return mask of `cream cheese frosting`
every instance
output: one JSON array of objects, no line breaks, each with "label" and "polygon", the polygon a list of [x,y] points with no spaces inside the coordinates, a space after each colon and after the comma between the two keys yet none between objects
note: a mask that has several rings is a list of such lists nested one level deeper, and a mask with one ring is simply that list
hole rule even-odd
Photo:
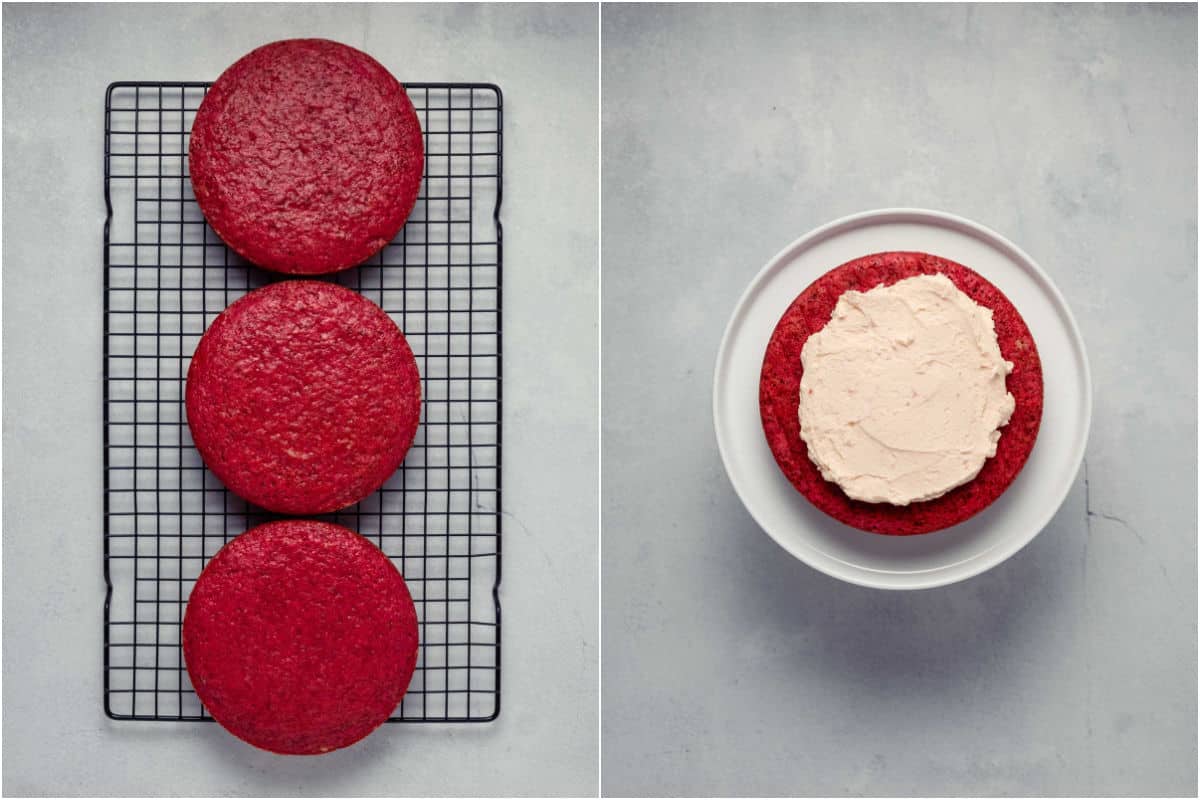
[{"label": "cream cheese frosting", "polygon": [[849,497],[868,502],[904,505],[937,497],[973,479],[996,450],[1001,428],[1008,423],[1016,405],[1004,382],[1013,367],[1000,353],[991,310],[974,302],[942,274],[916,276],[864,292],[846,291],[839,299],[829,322],[803,345],[799,410],[800,432],[812,460],[826,480],[837,483]]}]

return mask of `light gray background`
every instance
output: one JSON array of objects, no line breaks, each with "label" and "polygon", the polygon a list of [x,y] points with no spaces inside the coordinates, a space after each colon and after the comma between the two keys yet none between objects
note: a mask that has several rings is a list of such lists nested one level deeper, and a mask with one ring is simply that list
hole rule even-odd
[{"label": "light gray background", "polygon": [[[5,794],[498,795],[594,794],[597,789],[597,203],[597,12],[595,6],[142,6],[4,8],[4,262],[3,757]],[[253,750],[211,724],[110,722],[103,714],[101,692],[101,476],[102,130],[104,89],[113,80],[211,80],[243,53],[270,40],[299,36],[331,37],[367,50],[402,80],[497,82],[505,93],[504,457],[503,710],[496,723],[458,726],[389,725],[348,750],[317,758],[287,758]]]},{"label": "light gray background", "polygon": [[[1194,6],[621,6],[603,9],[603,679],[602,785],[606,794],[1025,795],[1194,795],[1196,788],[1196,11]],[[814,226],[849,213],[886,206],[930,207],[970,217],[1012,238],[1050,272],[1079,320],[1094,372],[1095,412],[1085,469],[1055,520],[1029,547],[996,570],[951,588],[890,594],[839,583],[795,561],[755,526],[724,476],[712,429],[711,379],[720,337],[743,287],[776,252]]]}]

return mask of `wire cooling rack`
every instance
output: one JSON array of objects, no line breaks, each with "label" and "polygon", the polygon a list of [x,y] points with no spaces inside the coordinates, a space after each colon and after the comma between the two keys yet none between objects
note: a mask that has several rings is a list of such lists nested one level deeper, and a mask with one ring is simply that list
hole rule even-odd
[{"label": "wire cooling rack", "polygon": [[[244,502],[207,472],[190,438],[184,407],[184,377],[201,334],[222,310],[248,291],[281,278],[246,264],[208,228],[191,191],[186,155],[192,120],[210,83],[112,83],[105,99],[105,263],[104,402],[105,517],[104,699],[106,714],[115,719],[211,721],[191,687],[180,647],[181,622],[192,586],[204,565],[230,538],[277,516]],[[421,119],[426,149],[425,177],[416,207],[398,237],[367,263],[331,278],[377,302],[402,327],[424,377],[422,421],[405,463],[380,490],[349,509],[319,518],[346,525],[376,542],[404,574],[420,619],[421,654],[410,688],[391,721],[488,721],[500,709],[500,516],[502,95],[494,84],[405,84]]]}]

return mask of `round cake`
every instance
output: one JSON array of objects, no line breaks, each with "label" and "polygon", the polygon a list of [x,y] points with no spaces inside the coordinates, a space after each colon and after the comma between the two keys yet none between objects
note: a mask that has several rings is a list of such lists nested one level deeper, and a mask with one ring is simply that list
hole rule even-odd
[{"label": "round cake", "polygon": [[182,630],[183,653],[191,683],[208,713],[230,733],[257,747],[280,754],[317,754],[348,746],[369,734],[391,715],[404,696],[416,665],[419,644],[416,610],[403,578],[387,556],[370,541],[341,526],[310,520],[284,520],[257,526],[225,545],[203,570],[188,599]]},{"label": "round cake", "polygon": [[349,506],[379,488],[401,463],[416,434],[421,406],[420,376],[414,356],[399,328],[383,310],[360,294],[329,282],[297,280],[274,283],[238,299],[216,318],[201,339],[192,358],[186,381],[186,410],[191,436],[206,465],[231,491],[266,510],[295,515],[321,514]]},{"label": "round cake", "polygon": [[196,200],[213,230],[244,258],[266,269],[293,274],[326,274],[359,264],[383,248],[398,233],[416,202],[424,166],[424,151],[420,121],[402,85],[375,59],[351,47],[319,38],[279,41],[254,50],[227,69],[210,88],[196,114],[189,145],[190,176]]},{"label": "round cake", "polygon": [[[889,252],[866,256],[839,266],[818,278],[795,299],[780,319],[767,346],[760,379],[760,411],[765,434],[775,459],[791,483],[816,507],[845,524],[874,533],[894,535],[921,534],[943,529],[968,519],[995,501],[1015,478],[1027,460],[1036,439],[1042,415],[1043,387],[1040,360],[1030,331],[1013,305],[997,288],[969,268],[949,260],[918,252]],[[901,505],[852,499],[836,484],[825,479],[810,457],[799,427],[800,386],[803,375],[801,354],[808,337],[827,326],[840,297],[848,291],[866,292],[878,286],[890,286],[913,276],[943,274],[968,298],[991,311],[1001,355],[1014,366],[1004,381],[1016,405],[1001,433],[994,456],[987,458],[978,474],[968,482],[932,499]]]}]

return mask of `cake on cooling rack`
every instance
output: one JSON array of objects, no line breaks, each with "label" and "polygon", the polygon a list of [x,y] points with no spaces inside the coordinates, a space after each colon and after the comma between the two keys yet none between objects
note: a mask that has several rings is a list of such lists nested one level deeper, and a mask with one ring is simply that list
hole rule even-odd
[{"label": "cake on cooling rack", "polygon": [[396,235],[415,205],[425,165],[420,121],[402,85],[376,60],[353,48],[320,38],[279,41],[256,49],[233,64],[213,84],[201,104],[192,127],[189,150],[190,177],[198,204],[215,232],[244,258],[262,267],[284,273],[319,274],[346,269],[374,255]]},{"label": "cake on cooling rack", "polygon": [[875,533],[898,535],[929,533],[962,522],[987,507],[1005,491],[1025,464],[1038,434],[1043,408],[1042,370],[1036,346],[1024,320],[1004,294],[978,274],[963,265],[923,252],[886,252],[853,260],[822,275],[797,297],[781,317],[767,346],[760,378],[760,411],[766,438],[775,459],[793,486],[819,509],[847,525]]},{"label": "cake on cooling rack", "polygon": [[317,754],[348,746],[368,735],[396,710],[413,676],[419,648],[416,610],[403,578],[387,556],[368,540],[339,525],[309,520],[287,520],[257,526],[226,544],[203,570],[191,593],[182,627],[183,656],[194,689],[207,711],[229,732],[255,746],[280,754]]},{"label": "cake on cooling rack", "polygon": [[294,515],[326,513],[354,504],[380,487],[401,463],[416,434],[421,406],[421,385],[417,364],[402,332],[383,310],[360,294],[335,284],[306,279],[273,283],[238,299],[217,317],[201,339],[192,358],[186,381],[186,413],[191,436],[206,465],[233,492],[264,509]]}]

